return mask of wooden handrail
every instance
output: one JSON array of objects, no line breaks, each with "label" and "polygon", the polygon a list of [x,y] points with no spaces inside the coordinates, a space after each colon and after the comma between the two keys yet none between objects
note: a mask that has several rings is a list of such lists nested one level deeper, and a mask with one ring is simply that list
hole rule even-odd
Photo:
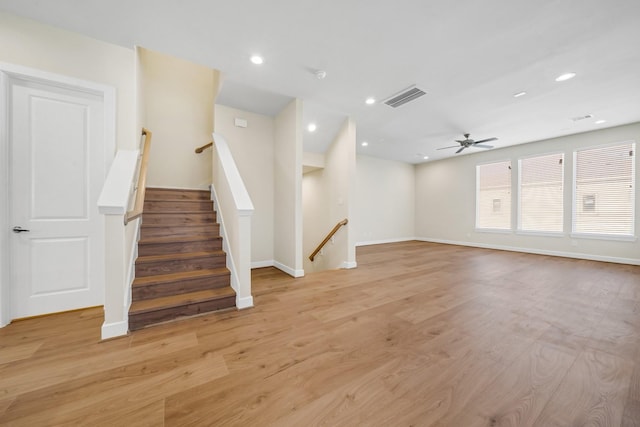
[{"label": "wooden handrail", "polygon": [[152,132],[142,127],[142,133],[145,137],[142,154],[136,190],[136,196],[133,209],[129,211],[125,214],[124,221],[125,225],[130,221],[139,217],[142,215],[144,203],[146,187],[146,179],[148,166],[148,162]]},{"label": "wooden handrail", "polygon": [[318,246],[309,257],[309,258],[313,262],[316,255],[333,236],[339,229],[340,227],[345,225],[348,224],[348,219],[345,218],[345,219],[337,223],[334,227],[325,238]]},{"label": "wooden handrail", "polygon": [[197,153],[198,154],[203,152],[204,150],[213,146],[214,142],[213,141],[195,149],[195,153]]}]

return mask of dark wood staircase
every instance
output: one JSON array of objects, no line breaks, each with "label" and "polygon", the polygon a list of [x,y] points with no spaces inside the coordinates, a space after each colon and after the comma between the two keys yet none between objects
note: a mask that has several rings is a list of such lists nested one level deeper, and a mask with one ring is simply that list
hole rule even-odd
[{"label": "dark wood staircase", "polygon": [[148,188],[146,192],[135,271],[135,279],[132,286],[132,302],[129,312],[129,330],[136,330],[149,325],[235,306],[235,293],[230,284],[230,273],[226,266],[226,255],[223,251],[215,211],[208,191]]}]

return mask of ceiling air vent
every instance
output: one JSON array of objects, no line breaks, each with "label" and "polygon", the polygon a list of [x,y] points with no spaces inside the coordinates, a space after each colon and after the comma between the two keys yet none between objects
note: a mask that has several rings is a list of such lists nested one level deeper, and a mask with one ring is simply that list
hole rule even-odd
[{"label": "ceiling air vent", "polygon": [[587,114],[587,115],[575,117],[571,119],[571,120],[575,122],[591,118],[594,116],[590,114]]},{"label": "ceiling air vent", "polygon": [[394,95],[384,101],[385,104],[390,106],[396,108],[407,103],[416,99],[426,94],[427,93],[414,86],[412,86]]}]

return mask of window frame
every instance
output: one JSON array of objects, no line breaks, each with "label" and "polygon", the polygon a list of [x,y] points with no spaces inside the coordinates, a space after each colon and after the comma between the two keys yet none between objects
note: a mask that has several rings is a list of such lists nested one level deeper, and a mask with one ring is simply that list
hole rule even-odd
[{"label": "window frame", "polygon": [[[636,196],[638,181],[636,168],[637,156],[637,144],[635,140],[626,140],[609,143],[593,145],[586,147],[582,147],[573,149],[572,194],[572,203],[571,228],[570,237],[574,238],[585,239],[615,241],[627,241],[634,242],[637,240],[636,229],[637,214],[636,209]],[[577,162],[578,152],[611,147],[619,146],[631,143],[633,152],[634,160],[631,164],[632,182],[635,187],[631,193],[632,201],[631,200],[632,227],[631,234],[584,233],[584,232],[575,232],[577,213]]]},{"label": "window frame", "polygon": [[[517,193],[516,216],[516,234],[521,235],[528,235],[550,237],[563,237],[567,235],[566,230],[565,216],[566,212],[565,205],[566,193],[565,177],[567,152],[563,151],[555,151],[536,154],[532,154],[520,157],[517,158]],[[521,204],[522,196],[522,180],[522,161],[528,159],[539,157],[553,156],[554,155],[562,155],[562,176],[561,180],[562,184],[562,231],[556,231],[522,230],[522,208]]]},{"label": "window frame", "polygon": [[[513,200],[514,196],[513,191],[513,160],[509,158],[502,159],[478,163],[475,164],[475,206],[474,231],[482,233],[511,234],[513,233],[514,225],[514,207]],[[478,222],[480,210],[478,197],[480,188],[480,167],[497,163],[509,163],[511,173],[510,182],[510,197],[509,228],[501,228],[479,227]]]}]

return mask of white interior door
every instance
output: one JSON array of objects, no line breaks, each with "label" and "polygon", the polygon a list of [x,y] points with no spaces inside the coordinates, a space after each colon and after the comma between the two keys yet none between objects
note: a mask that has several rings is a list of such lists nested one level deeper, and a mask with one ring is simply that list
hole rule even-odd
[{"label": "white interior door", "polygon": [[8,91],[10,174],[10,269],[11,319],[19,318],[99,305],[104,302],[104,219],[98,214],[96,202],[105,177],[104,122],[104,102],[101,96],[82,91],[49,84],[10,78]]}]

